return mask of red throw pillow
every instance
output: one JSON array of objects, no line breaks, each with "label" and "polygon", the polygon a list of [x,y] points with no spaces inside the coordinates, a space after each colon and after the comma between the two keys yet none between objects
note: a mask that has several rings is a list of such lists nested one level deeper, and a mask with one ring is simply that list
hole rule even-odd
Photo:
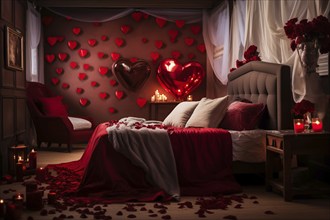
[{"label": "red throw pillow", "polygon": [[39,98],[40,104],[41,102],[41,106],[43,113],[47,116],[60,116],[67,117],[68,115],[68,113],[65,106],[62,102],[63,97],[59,96],[55,96],[57,97],[49,97]]},{"label": "red throw pillow", "polygon": [[227,109],[227,111],[220,125],[220,127],[228,130],[235,130],[239,131],[246,130],[251,130],[256,129],[262,116],[265,108],[265,105],[262,103],[258,103],[260,104],[242,102],[238,101],[235,101],[229,105]]}]

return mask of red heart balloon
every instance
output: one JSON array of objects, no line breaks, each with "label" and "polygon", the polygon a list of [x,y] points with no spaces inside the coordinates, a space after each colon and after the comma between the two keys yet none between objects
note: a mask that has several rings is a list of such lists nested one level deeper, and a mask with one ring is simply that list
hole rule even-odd
[{"label": "red heart balloon", "polygon": [[151,71],[151,67],[150,66],[146,61],[140,60],[134,63],[127,59],[119,59],[119,60],[115,62],[112,66],[112,71],[116,76],[123,86],[128,89],[134,91],[142,87],[142,86],[146,81],[150,75]]},{"label": "red heart balloon", "polygon": [[162,87],[168,92],[172,93],[177,99],[182,99],[193,91],[201,84],[203,79],[205,76],[205,72],[201,64],[197,62],[193,61],[182,65],[177,60],[173,59],[164,59],[160,64],[157,71],[157,78]]},{"label": "red heart balloon", "polygon": [[137,98],[136,102],[139,107],[141,108],[145,106],[147,102],[148,101],[144,98]]},{"label": "red heart balloon", "polygon": [[111,52],[111,57],[113,61],[117,61],[119,59],[121,55],[118,53],[113,52],[112,54]]},{"label": "red heart balloon", "polygon": [[124,94],[124,92],[119,90],[117,90],[116,92],[115,90],[115,96],[118,98],[116,99],[120,99],[119,100],[123,98]]},{"label": "red heart balloon", "polygon": [[88,43],[91,47],[94,47],[96,45],[97,41],[94,39],[90,39],[89,38]]},{"label": "red heart balloon", "polygon": [[107,68],[109,67],[105,67],[101,66],[100,68],[99,66],[99,73],[102,75],[106,75],[107,74],[109,69]]},{"label": "red heart balloon", "polygon": [[88,50],[84,49],[80,49],[78,52],[81,57],[86,57],[88,54]]},{"label": "red heart balloon", "polygon": [[63,68],[56,68],[56,72],[59,76],[60,75],[63,73]]},{"label": "red heart balloon", "polygon": [[121,38],[116,38],[115,40],[115,44],[119,47],[123,46],[124,44],[124,40]]},{"label": "red heart balloon", "polygon": [[58,37],[47,37],[47,41],[50,46],[54,46],[56,44],[58,39],[56,38]]},{"label": "red heart balloon", "polygon": [[52,63],[55,59],[55,55],[53,54],[46,54],[45,56],[46,60],[48,63]]},{"label": "red heart balloon", "polygon": [[89,103],[89,100],[85,98],[80,98],[79,103],[80,101],[80,105],[85,106]]},{"label": "red heart balloon", "polygon": [[78,27],[74,27],[72,30],[72,31],[75,35],[79,35],[81,31],[82,30]]},{"label": "red heart balloon", "polygon": [[78,44],[76,41],[72,40],[69,40],[71,41],[67,41],[69,42],[67,43],[69,48],[72,50],[76,48]]}]

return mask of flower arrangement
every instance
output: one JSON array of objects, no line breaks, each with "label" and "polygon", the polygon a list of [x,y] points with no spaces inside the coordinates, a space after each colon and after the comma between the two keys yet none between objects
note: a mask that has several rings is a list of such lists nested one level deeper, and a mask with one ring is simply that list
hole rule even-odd
[{"label": "flower arrangement", "polygon": [[261,59],[257,50],[257,46],[253,45],[252,45],[244,52],[244,56],[245,60],[239,61],[241,60],[236,60],[236,68],[231,68],[230,71],[231,72],[247,63],[251,61],[261,61]]},{"label": "flower arrangement", "polygon": [[292,113],[294,118],[300,118],[304,119],[306,114],[311,114],[315,111],[315,107],[314,104],[307,100],[303,100],[300,102],[295,104],[293,108],[291,109],[291,113]]},{"label": "flower arrangement", "polygon": [[292,40],[290,46],[293,52],[299,44],[306,42],[310,42],[315,41],[318,45],[320,49],[320,54],[328,53],[330,50],[330,23],[328,19],[321,15],[310,21],[306,19],[302,19],[298,24],[298,18],[293,18],[286,22],[284,29],[285,33],[288,38]]}]

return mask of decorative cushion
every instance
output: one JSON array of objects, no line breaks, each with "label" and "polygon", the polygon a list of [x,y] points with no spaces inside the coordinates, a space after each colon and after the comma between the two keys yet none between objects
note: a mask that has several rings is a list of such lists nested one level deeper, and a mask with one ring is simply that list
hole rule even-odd
[{"label": "decorative cushion", "polygon": [[91,122],[87,120],[82,118],[72,117],[68,117],[68,119],[69,119],[73,126],[73,130],[79,130],[90,129],[92,127],[92,123]]},{"label": "decorative cushion", "polygon": [[193,112],[191,116],[187,122],[185,127],[205,127],[214,128],[218,127],[226,112],[228,105],[228,96],[227,96],[215,99],[202,98]]},{"label": "decorative cushion", "polygon": [[164,120],[163,123],[163,125],[170,126],[181,127],[185,127],[186,123],[191,115],[198,104],[198,101],[186,101],[178,104]]},{"label": "decorative cushion", "polygon": [[57,97],[47,97],[39,98],[39,102],[41,103],[41,109],[43,113],[47,116],[60,116],[67,117],[68,115],[66,108],[62,102],[63,97],[59,96],[55,96]]},{"label": "decorative cushion", "polygon": [[257,127],[262,116],[265,108],[265,105],[262,103],[257,104],[253,103],[249,103],[237,101],[235,101],[229,105],[226,113],[225,116],[220,125],[220,127],[225,129],[232,130],[242,131],[243,130],[251,130],[257,128]]}]

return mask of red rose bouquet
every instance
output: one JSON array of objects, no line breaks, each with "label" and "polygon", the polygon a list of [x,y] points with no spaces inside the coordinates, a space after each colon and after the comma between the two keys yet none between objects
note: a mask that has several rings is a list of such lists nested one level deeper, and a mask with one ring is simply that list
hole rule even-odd
[{"label": "red rose bouquet", "polygon": [[315,111],[315,107],[314,104],[307,100],[303,100],[300,102],[295,104],[293,108],[291,109],[291,113],[292,113],[294,118],[300,118],[304,119],[304,115],[308,113],[313,113]]},{"label": "red rose bouquet", "polygon": [[284,25],[284,30],[288,38],[292,40],[290,45],[292,50],[294,52],[298,45],[304,42],[309,42],[316,41],[316,42],[320,48],[320,54],[328,53],[330,50],[330,24],[329,20],[325,17],[321,15],[315,18],[311,21],[304,19],[297,23],[299,18],[293,18],[286,22],[285,27]]},{"label": "red rose bouquet", "polygon": [[251,45],[244,53],[244,56],[245,60],[239,61],[241,60],[236,60],[236,68],[231,68],[230,71],[231,72],[247,63],[251,61],[261,61],[261,58],[259,56],[259,52],[257,51],[257,47],[255,45]]}]

